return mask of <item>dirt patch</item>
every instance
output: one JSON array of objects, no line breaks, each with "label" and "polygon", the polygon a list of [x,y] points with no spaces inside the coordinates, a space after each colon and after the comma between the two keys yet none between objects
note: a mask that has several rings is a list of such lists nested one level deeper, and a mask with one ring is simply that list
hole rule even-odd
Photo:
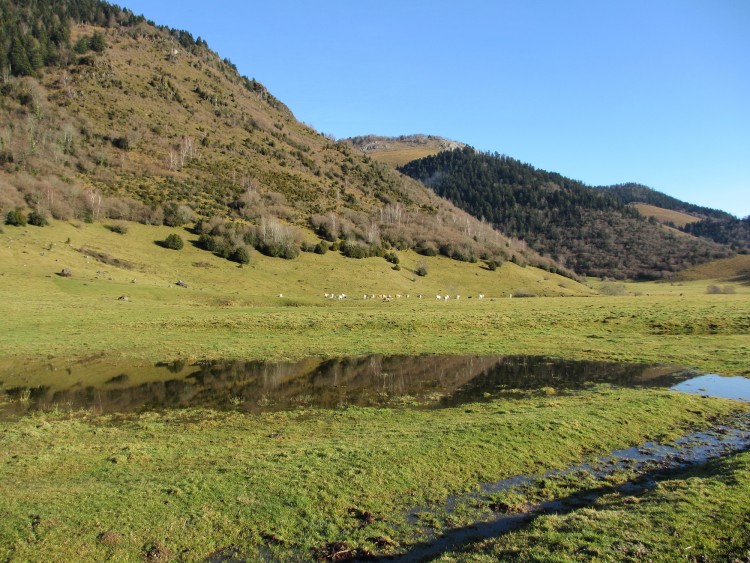
[{"label": "dirt patch", "polygon": [[133,270],[137,268],[137,264],[126,260],[113,257],[106,253],[101,251],[95,250],[85,246],[78,249],[78,252],[86,256],[93,258],[102,263],[116,267],[129,270]]},{"label": "dirt patch", "polygon": [[165,563],[171,560],[171,552],[164,545],[159,542],[153,542],[145,545],[142,554],[144,560],[148,563]]},{"label": "dirt patch", "polygon": [[98,539],[101,544],[108,546],[115,546],[121,543],[123,537],[121,534],[111,531],[106,531],[99,534]]}]

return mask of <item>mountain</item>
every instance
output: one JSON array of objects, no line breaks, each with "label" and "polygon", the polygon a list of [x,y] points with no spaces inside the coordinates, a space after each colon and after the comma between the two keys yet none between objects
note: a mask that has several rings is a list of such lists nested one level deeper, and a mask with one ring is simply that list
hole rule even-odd
[{"label": "mountain", "polygon": [[394,167],[401,166],[413,160],[433,155],[445,150],[452,150],[458,148],[463,148],[466,144],[431,135],[415,134],[395,137],[388,137],[372,135],[360,136],[344,139],[346,143],[379,161]]},{"label": "mountain", "polygon": [[655,220],[648,220],[611,191],[588,187],[580,182],[536,168],[506,156],[479,152],[470,147],[447,151],[408,163],[400,168],[402,172],[422,182],[460,207],[507,233],[524,240],[537,251],[583,274],[601,276],[640,278],[660,278],[693,265],[732,255],[730,248],[659,225]]},{"label": "mountain", "polygon": [[290,110],[258,81],[240,75],[231,61],[211,51],[205,41],[185,31],[160,27],[129,11],[98,0],[36,0],[32,2],[0,0],[0,64],[4,70],[0,79],[0,212],[32,212],[38,217],[85,221],[131,220],[145,223],[175,225],[203,219],[198,228],[205,236],[200,243],[215,252],[242,261],[244,244],[274,256],[295,257],[310,228],[328,241],[347,241],[341,248],[351,256],[380,255],[390,247],[443,255],[462,260],[499,262],[509,259],[564,271],[562,267],[491,228],[419,184],[347,144],[322,135],[296,120]]}]

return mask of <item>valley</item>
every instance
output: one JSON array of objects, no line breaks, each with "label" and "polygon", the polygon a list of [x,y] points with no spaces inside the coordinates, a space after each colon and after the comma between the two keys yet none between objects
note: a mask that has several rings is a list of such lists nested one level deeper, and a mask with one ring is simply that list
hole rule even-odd
[{"label": "valley", "polygon": [[101,0],[0,1],[0,561],[313,561],[388,560],[491,561],[499,558],[585,560],[743,560],[749,556],[750,408],[744,388],[750,377],[750,219],[678,200],[637,183],[596,187],[434,134],[337,138],[297,119],[288,105],[191,32],[167,27]]}]

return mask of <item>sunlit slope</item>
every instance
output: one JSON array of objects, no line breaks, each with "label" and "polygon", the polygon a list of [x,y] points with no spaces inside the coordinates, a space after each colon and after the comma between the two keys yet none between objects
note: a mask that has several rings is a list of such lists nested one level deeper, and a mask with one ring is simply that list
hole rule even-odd
[{"label": "sunlit slope", "polygon": [[465,146],[464,144],[437,136],[416,134],[418,135],[404,135],[397,137],[387,137],[372,135],[366,135],[347,139],[344,141],[376,160],[384,163],[394,168],[401,166],[411,161],[434,155],[444,150],[449,150]]},{"label": "sunlit slope", "polygon": [[750,284],[750,255],[744,254],[727,259],[714,261],[694,267],[679,273],[674,276],[675,280],[687,281],[700,280],[715,280],[729,282],[737,282],[746,284]]},{"label": "sunlit slope", "polygon": [[[51,227],[6,227],[0,237],[0,261],[2,265],[3,293],[21,298],[58,300],[63,296],[75,296],[90,299],[110,299],[125,294],[133,298],[187,301],[210,305],[255,304],[278,304],[281,298],[325,303],[324,294],[346,294],[349,299],[363,299],[365,295],[397,295],[435,299],[437,294],[477,298],[480,293],[493,297],[506,297],[521,290],[536,295],[587,295],[592,291],[575,281],[532,267],[522,268],[508,261],[492,272],[482,263],[461,262],[441,257],[425,257],[410,251],[396,252],[400,259],[398,269],[382,258],[350,259],[333,250],[324,255],[304,253],[294,260],[270,258],[252,250],[250,265],[240,266],[193,246],[198,237],[183,229],[130,224],[126,234],[113,233],[103,224],[54,222]],[[156,245],[170,233],[179,233],[186,241],[185,247],[177,252]],[[415,271],[420,263],[427,268],[427,276],[416,275]],[[57,274],[69,267],[73,275],[68,279]],[[180,279],[189,287],[181,288],[174,285]]]},{"label": "sunlit slope", "polygon": [[647,217],[653,217],[658,221],[662,223],[670,223],[677,227],[683,227],[688,224],[700,221],[700,218],[678,211],[662,208],[647,204],[637,203],[631,205],[638,210],[643,215]]}]

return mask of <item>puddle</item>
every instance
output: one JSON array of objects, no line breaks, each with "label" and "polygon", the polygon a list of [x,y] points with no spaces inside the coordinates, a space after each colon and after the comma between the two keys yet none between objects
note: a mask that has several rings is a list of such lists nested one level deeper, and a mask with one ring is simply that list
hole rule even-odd
[{"label": "puddle", "polygon": [[551,387],[556,390],[577,389],[598,383],[668,387],[695,374],[674,366],[557,360],[541,357],[425,356],[375,356],[329,359],[311,358],[297,362],[209,362],[193,363],[175,362],[146,365],[119,363],[103,358],[72,364],[54,363],[18,363],[0,367],[0,415],[13,417],[34,410],[67,409],[89,409],[105,413],[158,409],[200,407],[256,412],[293,409],[304,407],[339,408],[350,406],[430,406],[439,408],[506,395],[513,392]]},{"label": "puddle", "polygon": [[708,374],[686,380],[671,387],[673,390],[686,393],[731,399],[736,400],[750,402],[750,379],[742,377],[729,377],[712,374]]}]

